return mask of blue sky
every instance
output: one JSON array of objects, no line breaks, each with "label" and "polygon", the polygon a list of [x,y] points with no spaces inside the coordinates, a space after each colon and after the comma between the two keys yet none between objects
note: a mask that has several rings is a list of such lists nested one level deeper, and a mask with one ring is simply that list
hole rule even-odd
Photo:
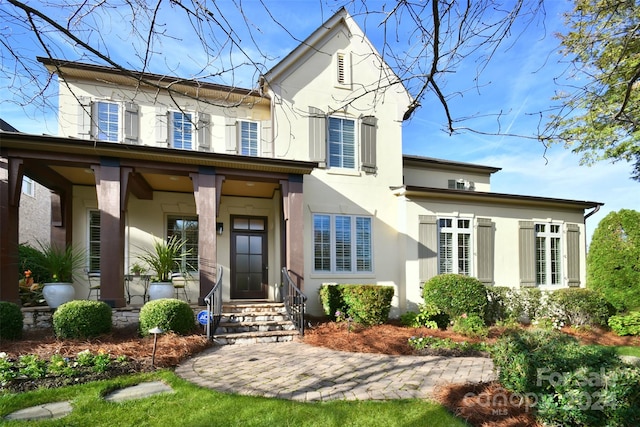
[{"label": "blue sky", "polygon": [[[474,163],[503,168],[491,178],[494,192],[594,201],[605,203],[601,210],[586,221],[588,240],[599,221],[608,213],[622,208],[640,210],[639,183],[629,179],[631,168],[630,164],[602,162],[589,167],[579,165],[579,156],[558,145],[547,149],[534,139],[500,136],[488,136],[467,132],[451,136],[442,130],[446,124],[443,111],[434,98],[428,98],[404,126],[403,153]],[[562,11],[571,8],[571,2],[559,1],[548,2],[544,24],[539,20],[527,27],[517,26],[513,32],[514,37],[496,54],[477,82],[480,89],[472,90],[478,64],[475,58],[469,58],[453,73],[448,74],[445,89],[449,93],[463,91],[464,95],[450,98],[450,107],[456,117],[476,117],[464,124],[483,131],[496,132],[498,120],[493,113],[501,111],[500,128],[505,134],[534,135],[540,119],[534,113],[548,108],[555,90],[554,78],[560,76],[566,65],[556,53],[558,42],[553,33],[563,31]],[[283,26],[275,24],[266,14],[263,4],[258,0],[247,0],[240,2],[219,2],[224,22],[238,32],[242,50],[216,58],[204,55],[189,32],[188,22],[176,22],[180,14],[175,10],[165,10],[158,19],[173,36],[154,46],[153,73],[174,70],[172,74],[184,77],[200,76],[216,72],[222,62],[246,62],[248,57],[257,62],[266,62],[268,68],[281,59],[331,15],[342,3],[331,0],[296,0],[266,1],[270,12]],[[24,108],[13,102],[10,87],[18,84],[18,80],[4,79],[0,84],[3,95],[0,111],[0,117],[23,132],[56,134],[55,112],[34,101]],[[140,64],[131,56],[135,49],[131,44],[132,28],[125,16],[115,16],[113,11],[109,19],[102,19],[98,22],[100,39],[94,36],[93,41],[106,44],[111,56],[134,69]],[[14,44],[18,43],[27,57],[44,56],[44,52],[22,28],[9,22],[2,29],[2,37]],[[379,50],[382,35],[377,23],[380,17],[355,18]],[[245,67],[222,83],[254,87],[258,74]],[[63,48],[55,53],[60,57],[79,60],[68,45],[62,44]],[[250,23],[248,27],[241,19],[235,4],[241,4]],[[5,71],[11,67],[4,47],[0,47],[4,59],[1,65]],[[384,2],[373,0],[366,3],[369,8],[379,8]],[[55,90],[46,92],[55,104]],[[49,11],[53,14],[60,12],[54,8]],[[253,37],[248,36],[247,27],[251,30]],[[11,7],[4,3],[0,8]]]}]

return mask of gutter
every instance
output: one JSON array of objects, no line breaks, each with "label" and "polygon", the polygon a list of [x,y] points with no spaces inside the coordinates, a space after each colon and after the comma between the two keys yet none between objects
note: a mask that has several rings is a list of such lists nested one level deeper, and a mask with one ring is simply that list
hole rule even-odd
[{"label": "gutter", "polygon": [[585,223],[588,218],[596,213],[600,210],[601,205],[596,205],[592,211],[588,213],[584,216]]}]

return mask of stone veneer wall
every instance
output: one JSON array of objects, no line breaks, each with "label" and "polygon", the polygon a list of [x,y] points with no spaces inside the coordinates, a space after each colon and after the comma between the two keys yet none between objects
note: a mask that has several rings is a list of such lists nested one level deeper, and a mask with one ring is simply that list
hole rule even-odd
[{"label": "stone veneer wall", "polygon": [[[30,307],[22,308],[24,323],[23,330],[47,329],[52,327],[52,317],[54,310],[46,306],[41,307]],[[127,327],[139,324],[140,307],[126,307],[124,308],[116,308],[112,309],[112,323],[114,328],[120,328]],[[194,313],[194,323],[198,312],[205,308],[201,306],[192,306]]]}]

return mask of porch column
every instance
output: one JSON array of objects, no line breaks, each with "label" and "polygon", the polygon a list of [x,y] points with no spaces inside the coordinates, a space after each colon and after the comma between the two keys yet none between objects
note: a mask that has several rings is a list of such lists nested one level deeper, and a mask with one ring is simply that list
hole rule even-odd
[{"label": "porch column", "polygon": [[198,172],[190,175],[193,183],[194,195],[198,217],[198,245],[199,267],[199,288],[198,305],[206,305],[204,299],[214,286],[216,280],[217,260],[217,246],[216,219],[220,201],[220,192],[224,176],[216,175],[215,169],[211,167],[200,167]]},{"label": "porch column", "polygon": [[6,301],[21,304],[18,285],[19,277],[18,258],[19,228],[19,208],[23,171],[22,161],[5,157],[4,152],[0,159],[0,222],[1,226],[0,235],[0,301]]},{"label": "porch column", "polygon": [[123,307],[127,304],[124,295],[124,214],[127,192],[127,186],[130,169],[121,169],[118,158],[102,158],[100,166],[92,166],[95,174],[97,198],[100,216],[100,299],[112,307]]},{"label": "porch column", "polygon": [[288,181],[282,180],[281,183],[283,202],[283,212],[285,224],[285,250],[286,266],[292,279],[298,288],[304,291],[304,233],[303,226],[304,222],[303,217],[303,175],[290,175]]}]

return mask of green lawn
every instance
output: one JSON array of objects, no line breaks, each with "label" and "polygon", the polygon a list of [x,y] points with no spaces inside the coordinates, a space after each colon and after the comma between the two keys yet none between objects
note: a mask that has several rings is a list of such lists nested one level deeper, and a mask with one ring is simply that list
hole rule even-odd
[{"label": "green lawn", "polygon": [[[33,422],[16,421],[3,424],[9,426],[133,426],[137,427],[148,426],[310,426],[361,427],[382,426],[386,427],[443,426],[467,426],[464,422],[452,416],[440,405],[419,400],[402,400],[381,402],[367,401],[338,401],[311,403],[302,403],[284,400],[232,395],[201,388],[179,378],[172,371],[164,370],[153,373],[141,374],[57,389],[32,391],[27,393],[0,395],[0,417],[20,409],[47,402],[71,400],[74,411],[62,419]],[[161,395],[120,403],[105,402],[101,397],[111,390],[157,379],[166,381],[177,393]]]},{"label": "green lawn", "polygon": [[636,346],[620,346],[616,347],[616,352],[620,355],[633,356],[640,357],[640,347]]}]

